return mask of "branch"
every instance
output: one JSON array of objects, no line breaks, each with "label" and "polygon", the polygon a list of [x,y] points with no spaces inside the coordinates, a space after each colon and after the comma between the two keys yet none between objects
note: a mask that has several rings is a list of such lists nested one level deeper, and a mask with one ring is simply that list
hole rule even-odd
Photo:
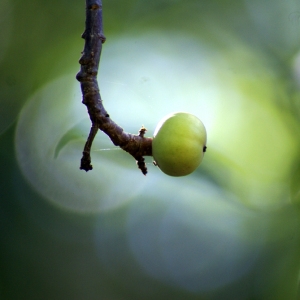
[{"label": "branch", "polygon": [[103,33],[102,16],[102,0],[86,0],[86,19],[85,30],[82,36],[85,41],[84,49],[79,62],[81,66],[80,70],[76,76],[81,85],[81,89],[83,97],[82,103],[86,105],[92,125],[88,138],[83,151],[80,168],[86,171],[92,170],[90,151],[92,146],[93,141],[99,129],[109,136],[114,145],[119,146],[130,154],[135,158],[138,165],[144,175],[146,175],[147,171],[143,156],[152,156],[152,138],[148,138],[144,137],[146,129],[142,127],[137,135],[125,133],[123,129],[112,120],[103,105],[99,90],[97,79],[98,70],[102,46],[106,39]]}]

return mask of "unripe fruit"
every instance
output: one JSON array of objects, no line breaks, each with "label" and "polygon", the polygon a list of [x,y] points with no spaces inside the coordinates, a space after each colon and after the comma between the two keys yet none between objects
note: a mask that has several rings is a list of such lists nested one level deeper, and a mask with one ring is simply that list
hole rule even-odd
[{"label": "unripe fruit", "polygon": [[168,115],[159,122],[155,130],[152,145],[152,154],[156,164],[165,174],[172,176],[184,176],[193,172],[200,164],[203,158],[204,153],[206,149],[206,140],[207,142],[206,130],[202,122],[195,116],[191,114],[182,112],[179,112]]}]

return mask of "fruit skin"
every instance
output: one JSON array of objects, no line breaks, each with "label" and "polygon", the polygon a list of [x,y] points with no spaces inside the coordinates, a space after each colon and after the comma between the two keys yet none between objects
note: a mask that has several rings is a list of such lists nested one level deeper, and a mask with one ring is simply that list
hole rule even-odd
[{"label": "fruit skin", "polygon": [[203,158],[206,147],[207,136],[205,127],[199,118],[191,114],[183,112],[178,112],[168,115],[159,122],[155,130],[152,145],[152,154],[156,164],[165,174],[172,176],[184,176],[193,172],[200,164]]}]

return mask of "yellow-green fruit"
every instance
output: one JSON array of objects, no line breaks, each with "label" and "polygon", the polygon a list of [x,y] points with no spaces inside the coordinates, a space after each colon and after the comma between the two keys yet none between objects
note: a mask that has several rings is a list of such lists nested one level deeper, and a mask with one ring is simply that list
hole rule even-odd
[{"label": "yellow-green fruit", "polygon": [[207,139],[206,130],[200,119],[190,113],[179,112],[168,115],[159,122],[155,130],[152,145],[152,154],[155,162],[164,173],[171,176],[184,176],[193,172],[201,163],[206,147],[206,143]]}]

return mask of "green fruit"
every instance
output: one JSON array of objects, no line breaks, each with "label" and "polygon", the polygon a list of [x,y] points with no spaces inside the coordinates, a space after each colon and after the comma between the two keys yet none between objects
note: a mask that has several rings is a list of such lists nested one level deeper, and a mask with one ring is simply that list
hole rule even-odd
[{"label": "green fruit", "polygon": [[152,154],[156,164],[165,174],[172,176],[184,176],[193,172],[200,164],[203,158],[204,153],[206,149],[206,142],[207,138],[206,134],[206,130],[202,122],[195,116],[191,114],[182,112],[179,112],[168,115],[159,122],[155,130],[152,145]]}]

